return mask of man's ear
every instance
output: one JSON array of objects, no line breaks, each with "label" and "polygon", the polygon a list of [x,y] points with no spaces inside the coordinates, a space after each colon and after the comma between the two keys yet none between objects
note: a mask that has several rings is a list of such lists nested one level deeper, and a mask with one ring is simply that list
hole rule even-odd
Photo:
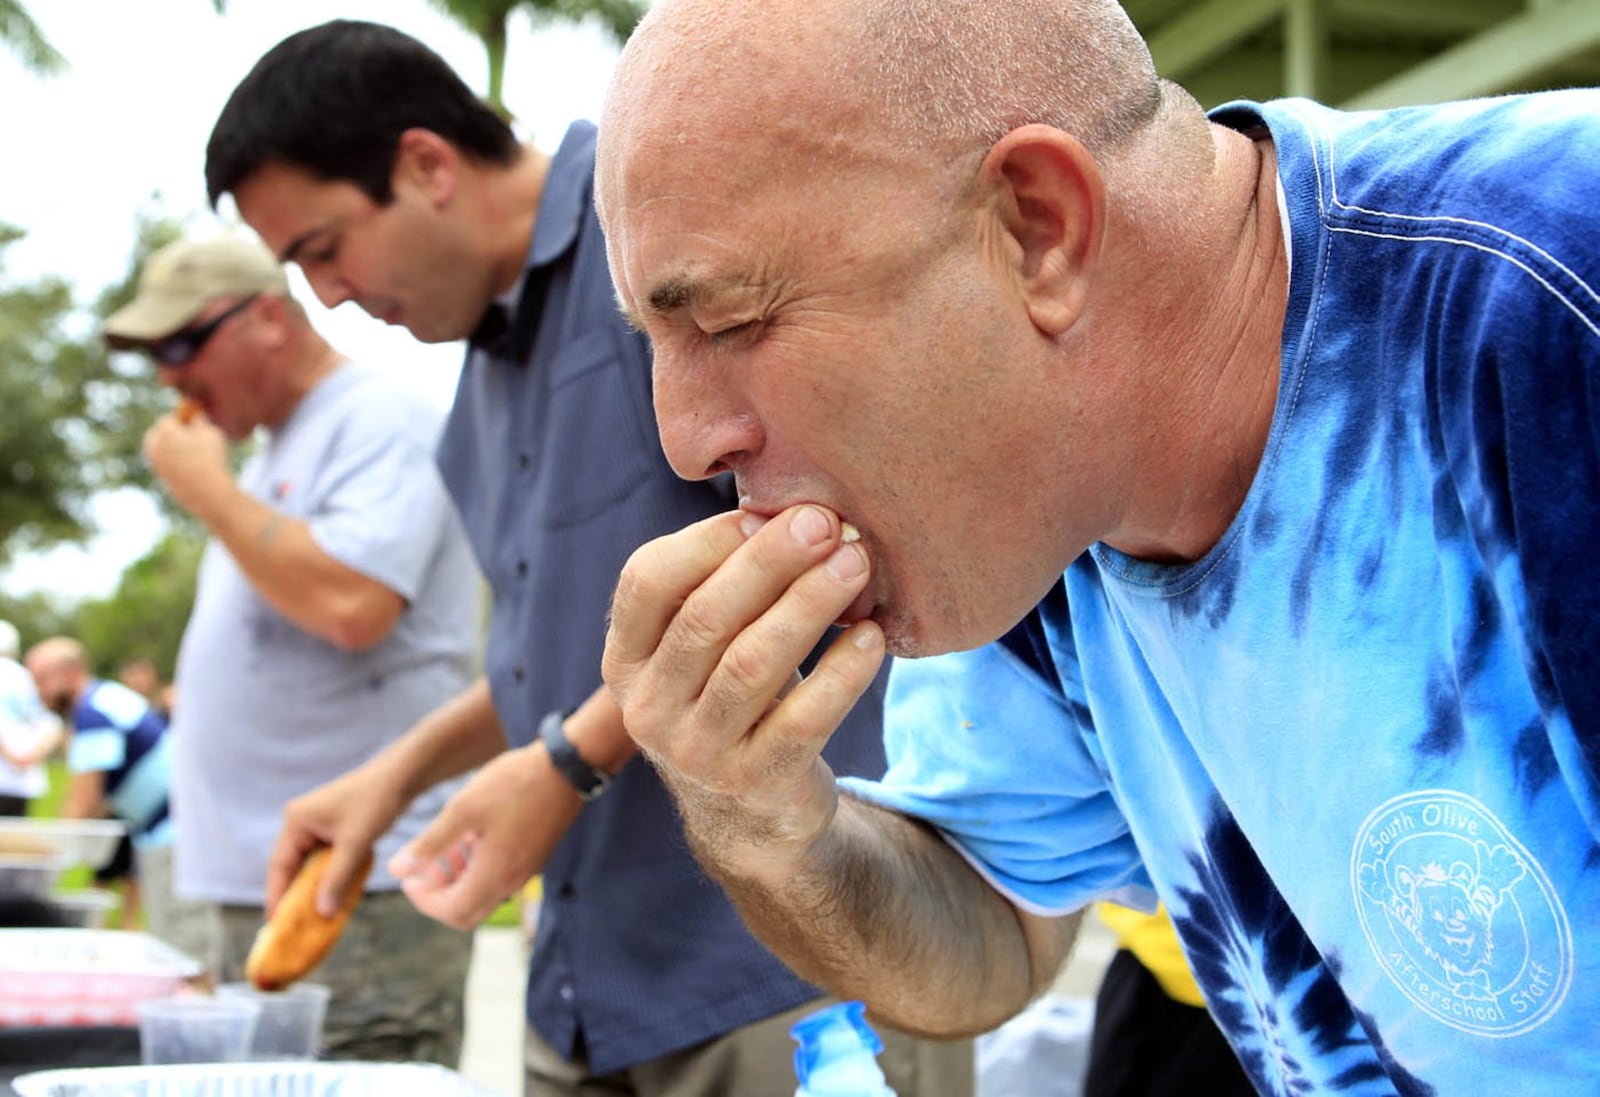
[{"label": "man's ear", "polygon": [[258,327],[260,334],[256,337],[275,347],[280,347],[287,342],[292,319],[289,313],[291,307],[283,296],[273,293],[262,293],[252,308],[259,310],[262,322]]},{"label": "man's ear", "polygon": [[433,131],[414,126],[402,132],[397,146],[392,177],[393,185],[397,192],[403,184],[418,191],[437,207],[447,204],[454,195],[461,158],[459,152],[450,142]]},{"label": "man's ear", "polygon": [[1036,327],[1054,336],[1067,330],[1081,314],[1104,238],[1106,202],[1104,179],[1094,158],[1078,140],[1060,129],[1032,123],[1009,132],[991,147],[979,170],[980,184],[993,196],[990,211],[1006,263]]}]

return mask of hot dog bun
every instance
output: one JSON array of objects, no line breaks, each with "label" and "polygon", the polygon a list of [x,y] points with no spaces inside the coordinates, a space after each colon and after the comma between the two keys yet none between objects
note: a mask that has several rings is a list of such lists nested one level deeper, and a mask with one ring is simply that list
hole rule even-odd
[{"label": "hot dog bun", "polygon": [[258,932],[246,962],[246,974],[251,983],[263,990],[279,990],[301,978],[312,969],[331,951],[364,892],[363,887],[373,863],[373,853],[368,849],[356,877],[332,918],[322,918],[315,909],[315,898],[327,868],[331,847],[323,846],[311,853],[280,900],[272,917]]}]

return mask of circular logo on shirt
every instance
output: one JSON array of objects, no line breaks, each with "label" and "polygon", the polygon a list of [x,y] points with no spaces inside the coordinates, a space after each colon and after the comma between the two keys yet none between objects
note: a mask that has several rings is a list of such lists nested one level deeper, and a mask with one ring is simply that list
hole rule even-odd
[{"label": "circular logo on shirt", "polygon": [[1572,976],[1572,940],[1567,916],[1544,870],[1491,811],[1469,796],[1446,790],[1425,790],[1396,797],[1369,814],[1356,835],[1351,867],[1357,910],[1369,944],[1389,977],[1420,1008],[1451,1027],[1480,1035],[1506,1037],[1526,1033],[1549,1019],[1565,998]]}]

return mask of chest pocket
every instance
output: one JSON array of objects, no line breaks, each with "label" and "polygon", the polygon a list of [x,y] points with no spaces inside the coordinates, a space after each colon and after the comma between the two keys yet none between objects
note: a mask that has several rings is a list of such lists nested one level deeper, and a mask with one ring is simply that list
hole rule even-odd
[{"label": "chest pocket", "polygon": [[594,332],[562,347],[550,364],[538,447],[540,466],[537,473],[539,513],[546,527],[556,529],[583,523],[601,514],[664,473],[671,475],[660,447],[651,400],[648,355],[618,344],[630,335]]}]

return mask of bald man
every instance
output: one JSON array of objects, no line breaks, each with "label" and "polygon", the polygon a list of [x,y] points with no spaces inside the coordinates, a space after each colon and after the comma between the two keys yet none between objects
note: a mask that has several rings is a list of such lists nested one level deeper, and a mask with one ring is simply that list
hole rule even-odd
[{"label": "bald man", "polygon": [[[1050,984],[1083,905],[1100,896],[1167,905],[1217,1019],[1263,1093],[1577,1092],[1600,1076],[1600,870],[1600,588],[1593,556],[1600,516],[1600,92],[1581,91],[1350,115],[1302,101],[1233,104],[1209,114],[1155,71],[1147,48],[1113,0],[661,0],[624,49],[600,129],[596,196],[621,307],[653,341],[656,412],[667,456],[681,476],[735,473],[741,508],[635,552],[616,589],[604,671],[628,727],[675,793],[692,845],[762,937],[807,976],[911,1029],[952,1034],[997,1024]],[[885,723],[891,769],[881,782],[838,780],[816,753],[888,650],[896,661]],[[797,682],[798,655],[838,620],[850,625],[810,676]]]}]

